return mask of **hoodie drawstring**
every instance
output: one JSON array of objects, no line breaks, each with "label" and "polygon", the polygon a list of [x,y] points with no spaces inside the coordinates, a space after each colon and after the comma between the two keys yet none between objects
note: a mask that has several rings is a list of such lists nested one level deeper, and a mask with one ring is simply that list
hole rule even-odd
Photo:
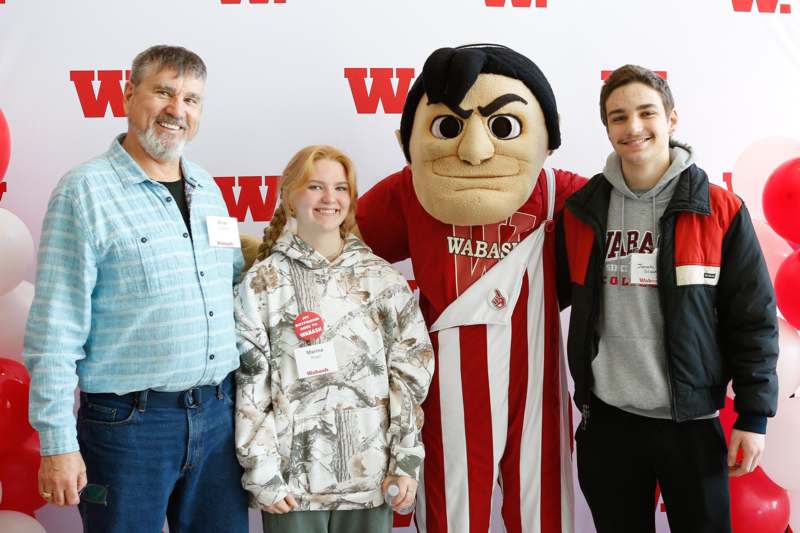
[{"label": "hoodie drawstring", "polygon": [[[627,240],[625,230],[625,195],[615,189],[614,190],[622,197],[621,214],[621,237],[620,250],[625,252],[625,257],[631,252],[627,248]],[[618,290],[622,288],[623,284],[622,259],[624,253],[619,253],[617,257],[617,274],[619,282],[618,285]]]},{"label": "hoodie drawstring", "polygon": [[656,198],[654,194],[651,198],[652,198],[652,227],[653,231],[652,232],[654,240],[654,249],[657,249],[658,243],[658,229],[656,219]]}]

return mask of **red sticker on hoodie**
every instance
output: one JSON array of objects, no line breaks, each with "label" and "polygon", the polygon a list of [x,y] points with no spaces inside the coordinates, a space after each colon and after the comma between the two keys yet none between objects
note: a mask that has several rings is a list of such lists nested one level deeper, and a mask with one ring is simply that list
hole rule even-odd
[{"label": "red sticker on hoodie", "polygon": [[324,322],[321,316],[314,312],[306,311],[297,316],[293,324],[296,335],[302,340],[308,342],[317,339],[322,335],[324,328]]}]

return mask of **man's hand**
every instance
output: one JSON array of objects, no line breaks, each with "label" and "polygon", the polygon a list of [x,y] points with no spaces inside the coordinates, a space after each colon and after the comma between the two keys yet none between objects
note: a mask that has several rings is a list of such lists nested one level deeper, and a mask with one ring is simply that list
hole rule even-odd
[{"label": "man's hand", "polygon": [[391,507],[395,512],[409,507],[413,504],[415,497],[418,485],[417,481],[407,476],[387,476],[382,483],[382,491],[384,495],[391,484],[396,484],[399,488],[399,493],[392,501]]},{"label": "man's hand", "polygon": [[41,496],[50,503],[60,506],[79,504],[79,493],[87,484],[86,468],[80,452],[72,452],[64,454],[42,457],[38,477],[38,487]]},{"label": "man's hand", "polygon": [[[727,459],[729,474],[730,477],[740,476],[752,472],[757,467],[765,448],[765,435],[736,429],[732,429],[731,436]],[[741,463],[736,463],[739,449],[743,450]]]},{"label": "man's hand", "polygon": [[293,509],[297,507],[298,504],[292,495],[287,495],[285,498],[273,504],[264,506],[262,508],[263,511],[274,514],[284,514],[289,512]]}]

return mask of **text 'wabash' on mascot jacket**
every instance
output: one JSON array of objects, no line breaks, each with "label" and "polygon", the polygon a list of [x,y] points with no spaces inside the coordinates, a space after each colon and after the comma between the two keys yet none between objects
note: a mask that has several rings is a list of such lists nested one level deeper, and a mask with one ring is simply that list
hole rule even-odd
[{"label": "text 'wabash' on mascot jacket", "polygon": [[[738,197],[709,182],[705,172],[693,163],[680,173],[672,198],[657,223],[657,289],[663,321],[663,332],[671,419],[678,422],[709,416],[724,406],[727,384],[732,378],[735,395],[734,406],[739,416],[735,426],[741,430],[765,433],[767,417],[774,416],[777,402],[777,377],[775,371],[778,352],[778,329],[773,288],[747,209]],[[557,250],[559,297],[562,307],[572,305],[568,341],[568,362],[575,384],[574,401],[588,417],[594,381],[592,363],[598,353],[597,325],[601,311],[609,202],[613,187],[604,174],[598,174],[584,187],[568,199],[557,227]]]},{"label": "text 'wabash' on mascot jacket", "polygon": [[[242,363],[237,375],[236,414],[236,443],[238,459],[244,468],[243,484],[255,507],[273,504],[292,494],[299,504],[297,510],[347,510],[376,508],[385,502],[380,486],[386,475],[404,475],[417,479],[425,453],[419,434],[423,422],[420,405],[425,398],[433,373],[433,352],[422,315],[405,279],[357,238],[348,235],[341,253],[332,263],[287,229],[277,240],[269,257],[253,265],[237,289],[235,304],[237,341]],[[296,335],[293,324],[300,310],[300,300],[324,319],[324,330],[318,342],[333,344],[338,371],[301,379],[296,364],[297,349],[308,345]]]}]

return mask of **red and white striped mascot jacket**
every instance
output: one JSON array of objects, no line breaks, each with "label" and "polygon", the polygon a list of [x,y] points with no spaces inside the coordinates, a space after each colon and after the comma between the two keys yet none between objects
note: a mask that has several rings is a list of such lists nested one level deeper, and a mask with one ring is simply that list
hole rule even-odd
[{"label": "red and white striped mascot jacket", "polygon": [[560,352],[559,308],[556,299],[553,218],[560,212],[567,197],[585,182],[583,178],[566,171],[541,170],[529,199],[507,219],[495,224],[461,226],[443,223],[427,213],[416,196],[410,166],[376,184],[359,200],[357,221],[364,241],[380,256],[393,263],[410,257],[420,293],[420,304],[430,331],[436,354],[436,369],[424,410],[423,440],[426,448],[423,479],[418,496],[416,520],[420,532],[483,533],[489,530],[493,493],[498,487],[502,494],[501,515],[507,532],[566,533],[573,532],[570,408],[563,361]]}]

